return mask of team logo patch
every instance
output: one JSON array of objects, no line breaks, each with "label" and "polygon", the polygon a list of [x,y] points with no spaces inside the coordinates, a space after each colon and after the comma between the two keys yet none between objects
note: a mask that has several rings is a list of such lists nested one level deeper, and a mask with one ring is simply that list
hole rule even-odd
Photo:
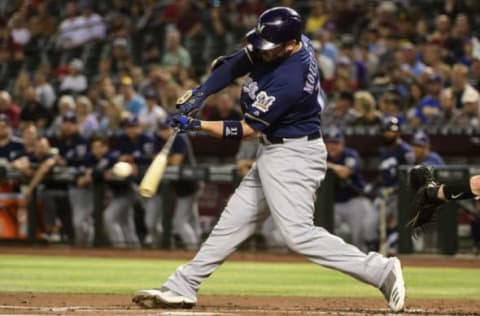
[{"label": "team logo patch", "polygon": [[243,91],[249,95],[250,99],[255,99],[256,92],[258,91],[258,86],[257,82],[253,81],[251,77],[247,77],[245,80],[243,88]]},{"label": "team logo patch", "polygon": [[264,113],[267,112],[275,100],[275,96],[268,96],[265,91],[260,91],[262,92],[258,93],[252,106]]}]

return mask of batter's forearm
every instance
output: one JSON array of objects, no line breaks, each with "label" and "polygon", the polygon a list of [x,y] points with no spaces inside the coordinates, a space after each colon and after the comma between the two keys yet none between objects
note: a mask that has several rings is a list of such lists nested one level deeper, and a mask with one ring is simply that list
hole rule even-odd
[{"label": "batter's forearm", "polygon": [[[224,138],[224,121],[200,121],[200,130],[201,130],[214,137],[219,138]],[[242,127],[243,133],[242,139],[250,138],[256,134],[256,131],[249,126],[245,121],[240,121]]]}]

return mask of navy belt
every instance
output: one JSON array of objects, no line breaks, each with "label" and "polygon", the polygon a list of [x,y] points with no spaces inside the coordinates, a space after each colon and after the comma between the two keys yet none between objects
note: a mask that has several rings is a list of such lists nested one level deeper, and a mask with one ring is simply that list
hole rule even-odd
[{"label": "navy belt", "polygon": [[[266,135],[261,135],[259,138],[260,143],[264,145],[275,144],[281,144],[285,143],[285,139],[296,139],[294,138],[285,138],[272,136]],[[301,138],[306,137],[308,141],[317,139],[321,137],[321,135],[320,131],[319,131],[314,132],[314,133],[300,137],[297,138]]]}]

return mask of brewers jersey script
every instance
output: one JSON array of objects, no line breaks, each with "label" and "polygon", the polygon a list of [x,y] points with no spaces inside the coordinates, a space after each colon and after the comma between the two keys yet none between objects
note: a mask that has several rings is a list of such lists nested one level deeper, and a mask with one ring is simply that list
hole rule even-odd
[{"label": "brewers jersey script", "polygon": [[319,78],[319,73],[314,50],[308,38],[303,35],[302,40],[304,48],[283,62],[280,66],[262,63],[255,66],[245,80],[240,99],[245,120],[252,128],[268,136],[290,138],[302,137],[317,132],[320,128],[320,118],[319,114],[323,107],[323,101]]}]

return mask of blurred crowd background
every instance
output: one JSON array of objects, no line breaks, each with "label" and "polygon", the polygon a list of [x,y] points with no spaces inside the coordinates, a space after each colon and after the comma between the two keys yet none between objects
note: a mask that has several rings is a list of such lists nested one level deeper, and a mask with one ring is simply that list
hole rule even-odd
[{"label": "blurred crowd background", "polygon": [[[395,118],[402,131],[413,132],[422,129],[426,134],[417,136],[417,147],[429,147],[428,134],[471,133],[480,128],[480,33],[480,2],[472,0],[398,0],[394,1],[348,0],[303,1],[217,0],[192,1],[186,0],[100,0],[57,1],[53,0],[0,0],[0,114],[7,118],[13,135],[24,138],[33,125],[36,134],[51,140],[61,134],[64,122],[74,122],[79,134],[87,139],[99,135],[112,138],[122,134],[126,126],[138,123],[140,133],[155,134],[159,123],[164,124],[169,114],[175,111],[175,101],[184,91],[195,87],[208,75],[211,62],[218,56],[228,54],[245,45],[244,34],[255,25],[258,16],[269,7],[280,5],[292,7],[301,13],[305,22],[305,32],[311,39],[316,51],[327,103],[322,115],[323,129],[334,127],[353,134],[380,127],[386,119]],[[238,101],[243,79],[239,79],[226,89],[208,98],[200,117],[207,120],[234,120],[242,117]],[[235,152],[225,160],[235,162]],[[343,140],[343,136],[336,135],[333,141]]]}]

